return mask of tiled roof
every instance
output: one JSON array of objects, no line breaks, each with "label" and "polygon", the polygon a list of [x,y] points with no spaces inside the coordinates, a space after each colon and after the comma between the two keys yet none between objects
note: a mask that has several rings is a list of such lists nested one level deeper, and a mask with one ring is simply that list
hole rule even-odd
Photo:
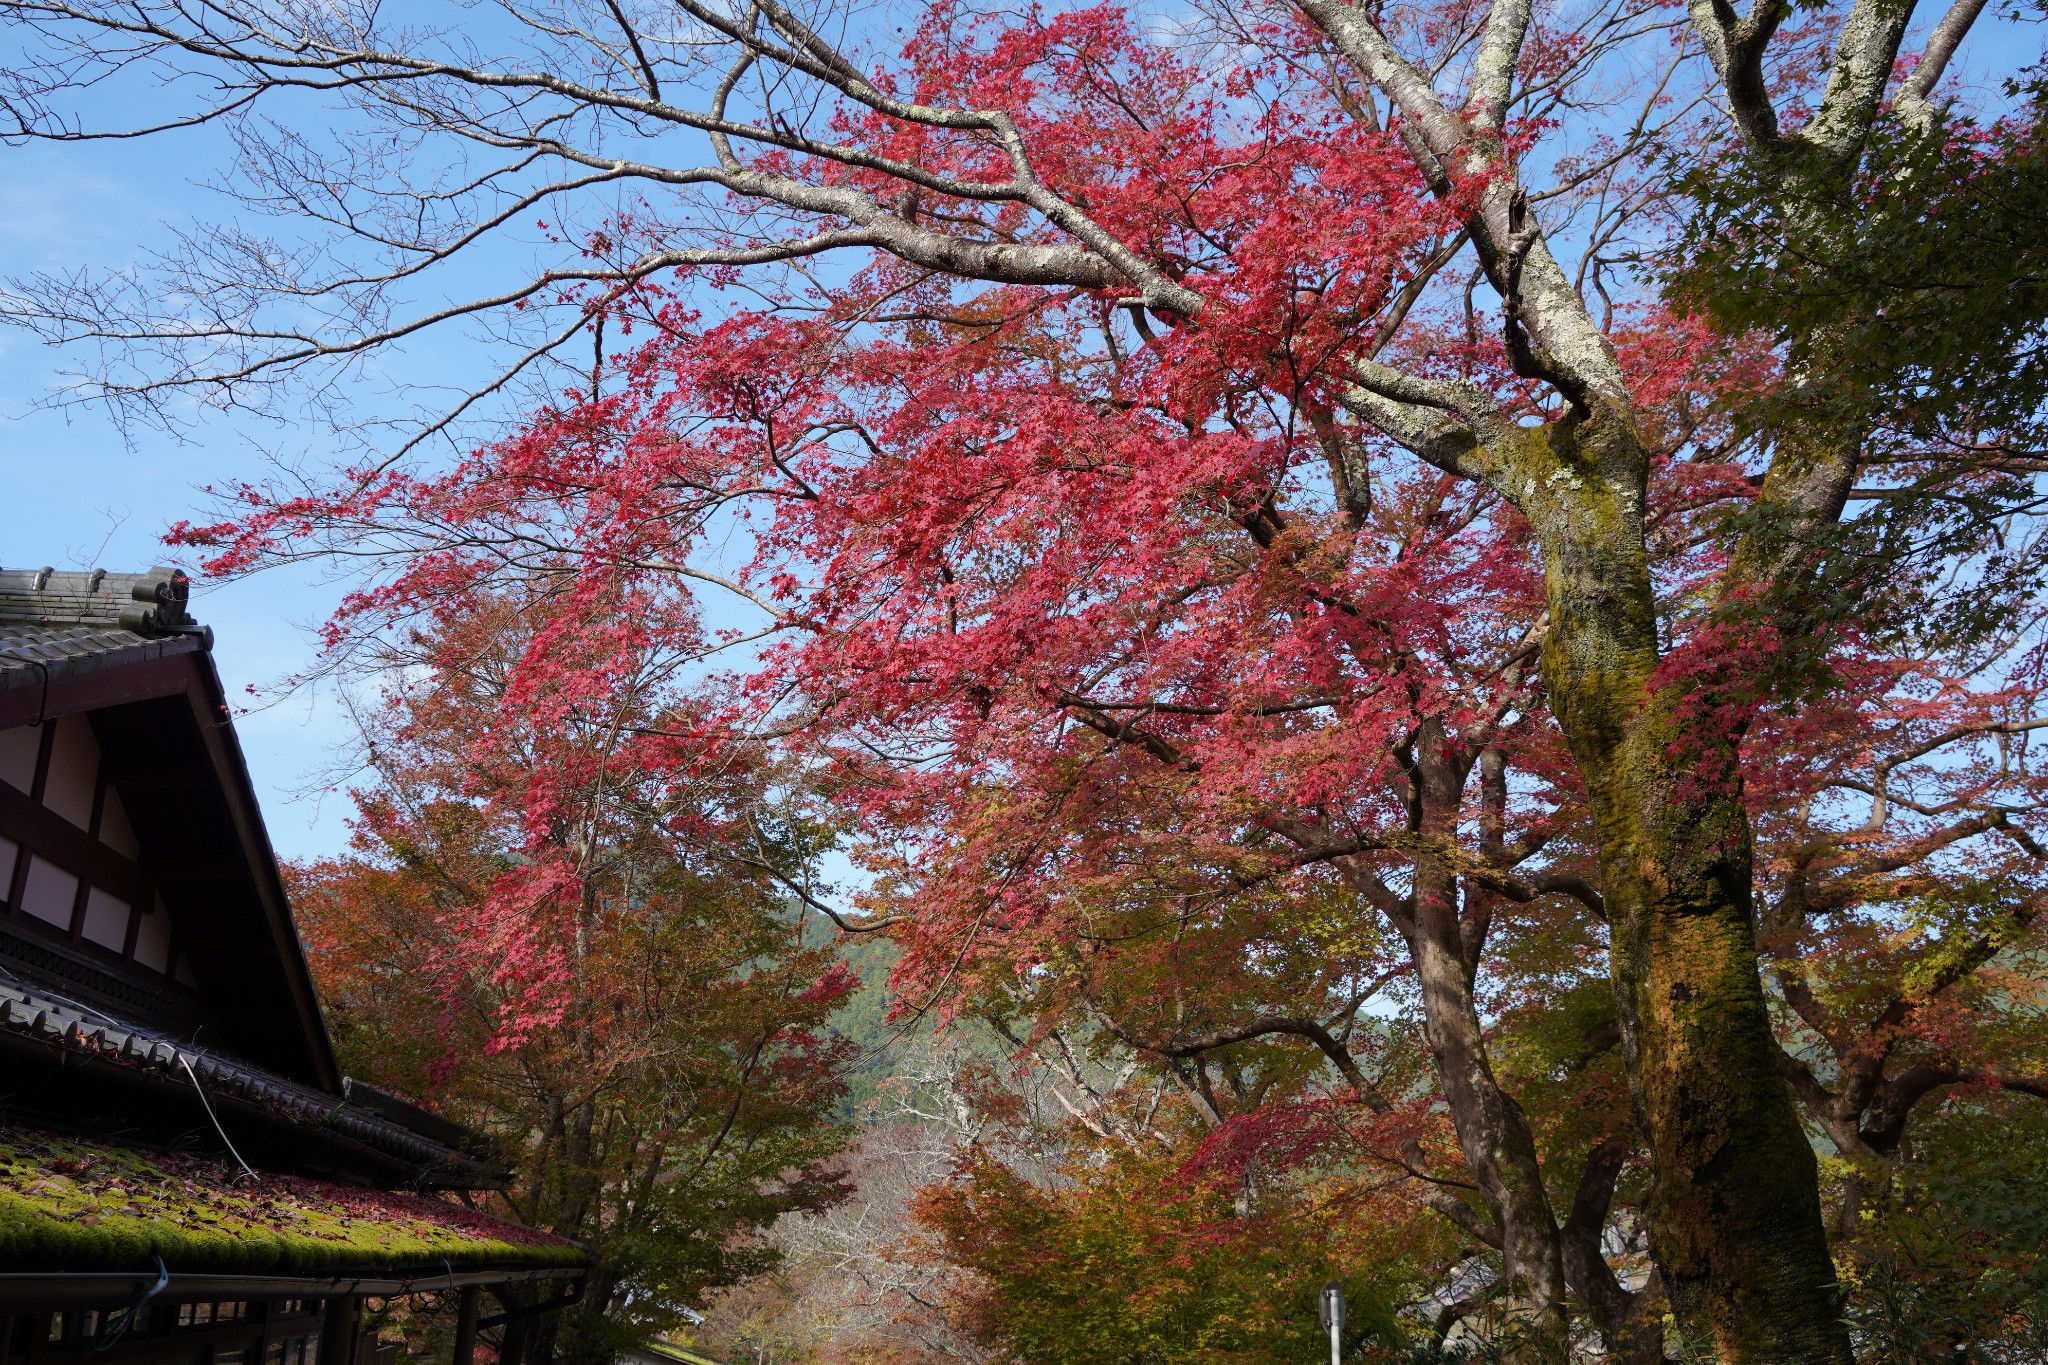
[{"label": "tiled roof", "polygon": [[47,669],[48,676],[69,676],[107,667],[122,666],[199,648],[199,643],[189,637],[149,638],[123,629],[80,626],[42,626],[0,620],[0,689],[38,685]]},{"label": "tiled roof", "polygon": [[362,1105],[256,1068],[67,999],[0,970],[0,1031],[123,1067],[165,1076],[181,1084],[194,1084],[214,1103],[224,1098],[252,1105],[289,1124],[324,1130],[424,1171],[432,1184],[479,1189],[501,1183],[502,1173],[496,1164],[415,1131]]},{"label": "tiled roof", "polygon": [[188,614],[189,583],[181,573],[164,567],[141,574],[61,572],[47,569],[0,569],[0,689],[45,682],[50,678],[210,647],[211,633]]}]

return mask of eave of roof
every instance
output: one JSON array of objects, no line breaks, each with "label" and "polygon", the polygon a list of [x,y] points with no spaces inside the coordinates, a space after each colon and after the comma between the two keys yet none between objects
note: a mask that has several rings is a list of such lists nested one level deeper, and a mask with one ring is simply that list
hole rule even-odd
[{"label": "eave of roof", "polygon": [[140,1077],[155,1077],[194,1087],[216,1107],[227,1101],[260,1109],[270,1119],[359,1145],[414,1171],[422,1182],[444,1188],[487,1188],[503,1183],[503,1171],[471,1154],[425,1136],[365,1106],[161,1034],[13,978],[0,969],[0,1034]]},{"label": "eave of roof", "polygon": [[41,686],[51,680],[144,662],[176,654],[202,652],[202,639],[192,636],[150,638],[121,628],[90,625],[48,625],[0,619],[0,690]]},{"label": "eave of roof", "polygon": [[158,1257],[171,1272],[293,1275],[396,1272],[437,1269],[579,1267],[589,1263],[584,1249],[549,1234],[426,1197],[269,1173],[250,1174],[210,1158],[82,1140],[14,1126],[0,1126],[0,1270],[77,1271],[135,1270]]}]

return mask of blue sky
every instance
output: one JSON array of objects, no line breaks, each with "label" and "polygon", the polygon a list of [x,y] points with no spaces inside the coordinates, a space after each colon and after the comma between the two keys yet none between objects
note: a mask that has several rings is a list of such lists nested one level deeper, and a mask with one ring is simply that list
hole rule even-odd
[{"label": "blue sky", "polygon": [[[167,524],[204,509],[200,485],[262,473],[260,440],[286,447],[316,445],[317,432],[257,431],[230,420],[212,419],[184,442],[149,431],[123,431],[99,408],[53,411],[42,405],[58,382],[63,359],[20,332],[0,329],[0,460],[6,493],[0,500],[0,565],[137,569],[166,559],[160,537]],[[218,204],[191,183],[205,172],[207,149],[186,137],[155,142],[0,149],[10,192],[0,199],[0,257],[8,274],[124,263],[173,222]],[[338,850],[345,840],[346,799],[306,790],[350,734],[336,708],[300,695],[252,711],[237,722],[279,853],[293,857]],[[216,661],[232,696],[287,676],[312,661],[312,645],[306,629],[337,596],[333,587],[277,573],[217,586],[204,585],[194,613],[216,628]]]}]

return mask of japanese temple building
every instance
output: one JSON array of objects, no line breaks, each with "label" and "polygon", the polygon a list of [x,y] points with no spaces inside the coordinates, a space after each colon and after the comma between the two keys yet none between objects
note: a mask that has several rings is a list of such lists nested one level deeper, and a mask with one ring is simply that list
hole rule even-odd
[{"label": "japanese temple building", "polygon": [[529,1314],[574,1300],[587,1260],[581,1249],[545,1233],[480,1214],[457,1200],[507,1180],[503,1158],[481,1135],[340,1075],[203,626],[190,617],[187,580],[167,568],[138,575],[0,569],[0,1194],[0,1365],[96,1361],[196,1365],[381,1365],[392,1356],[361,1328],[363,1303],[399,1295],[436,1295],[458,1312],[457,1362],[506,1314],[486,1315],[481,1290],[500,1287]]}]

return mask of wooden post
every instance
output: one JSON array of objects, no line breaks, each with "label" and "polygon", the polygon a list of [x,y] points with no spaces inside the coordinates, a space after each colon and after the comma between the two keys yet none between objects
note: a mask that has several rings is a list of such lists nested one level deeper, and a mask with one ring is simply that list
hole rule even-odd
[{"label": "wooden post", "polygon": [[355,1296],[327,1299],[323,1316],[319,1365],[356,1365],[354,1360],[360,1301]]},{"label": "wooden post", "polygon": [[526,1351],[532,1318],[513,1315],[517,1306],[514,1300],[501,1291],[499,1296],[505,1307],[507,1317],[499,1350],[499,1365],[525,1365]]},{"label": "wooden post", "polygon": [[462,1288],[459,1300],[457,1324],[454,1339],[452,1365],[472,1365],[476,1336],[480,1294],[479,1286],[472,1284]]}]

